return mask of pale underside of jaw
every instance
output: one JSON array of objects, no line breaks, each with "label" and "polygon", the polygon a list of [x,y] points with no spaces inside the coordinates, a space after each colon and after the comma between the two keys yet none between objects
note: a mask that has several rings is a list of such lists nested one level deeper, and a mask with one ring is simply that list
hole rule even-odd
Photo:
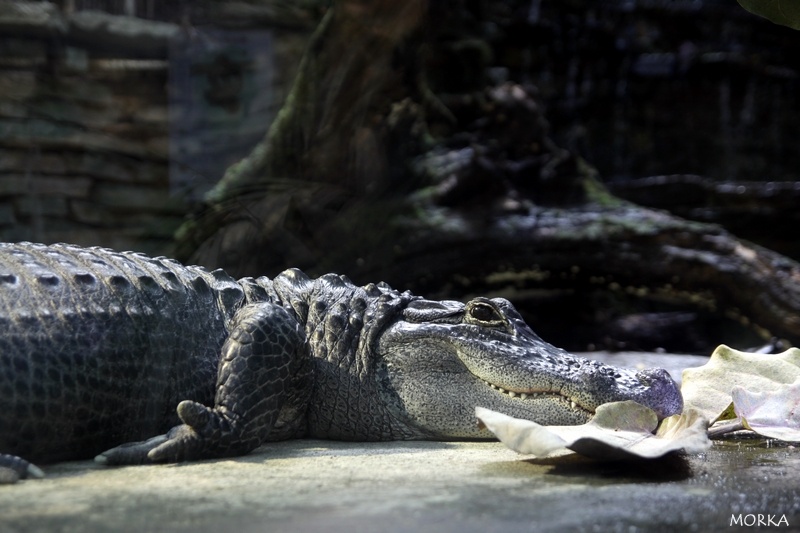
[{"label": "pale underside of jaw", "polygon": [[578,404],[572,399],[557,392],[549,391],[536,391],[518,392],[504,389],[485,380],[481,380],[487,385],[493,389],[511,398],[515,398],[520,400],[524,400],[540,398],[550,398],[563,400],[564,402],[568,402],[571,409],[583,411],[589,414],[594,414],[592,410],[586,408]]}]

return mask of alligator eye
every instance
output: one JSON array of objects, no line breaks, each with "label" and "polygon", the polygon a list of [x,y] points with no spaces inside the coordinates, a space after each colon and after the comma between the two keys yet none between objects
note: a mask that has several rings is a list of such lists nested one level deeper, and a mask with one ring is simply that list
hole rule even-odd
[{"label": "alligator eye", "polygon": [[473,301],[468,307],[468,316],[478,322],[485,323],[502,323],[503,319],[496,310],[495,308],[487,303]]}]

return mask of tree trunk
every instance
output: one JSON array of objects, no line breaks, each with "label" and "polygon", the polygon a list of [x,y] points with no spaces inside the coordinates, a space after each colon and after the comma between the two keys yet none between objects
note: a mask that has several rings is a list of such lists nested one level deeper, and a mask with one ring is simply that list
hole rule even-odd
[{"label": "tree trunk", "polygon": [[[762,339],[782,336],[794,344],[800,342],[800,264],[772,251],[739,239],[717,226],[692,222],[661,212],[626,204],[609,207],[587,204],[581,207],[566,209],[544,209],[521,215],[509,215],[490,222],[444,228],[417,220],[406,227],[408,237],[402,244],[395,243],[396,255],[390,260],[355,270],[354,274],[364,279],[373,279],[378,276],[413,287],[424,294],[439,297],[450,297],[454,294],[504,294],[520,296],[538,290],[582,292],[603,291],[724,315],[755,331]],[[436,216],[457,219],[464,214],[439,212]]]},{"label": "tree trunk", "polygon": [[[781,255],[739,239],[715,225],[693,222],[616,199],[597,181],[590,166],[552,141],[533,88],[508,83],[443,99],[450,107],[438,115],[449,119],[439,144],[427,144],[428,109],[434,109],[416,49],[408,39],[417,35],[427,9],[424,1],[408,2],[342,0],[328,12],[312,40],[290,96],[265,139],[246,160],[230,168],[221,182],[209,195],[207,209],[183,228],[178,240],[185,259],[227,269],[236,275],[272,275],[292,265],[316,275],[333,270],[362,283],[379,280],[432,297],[461,298],[478,293],[501,294],[529,304],[527,312],[556,315],[567,336],[579,314],[603,314],[607,303],[617,307],[622,296],[725,317],[765,339],[776,335],[800,343],[800,265]],[[552,295],[569,296],[570,307],[551,313]],[[710,347],[727,339],[710,332],[706,341]],[[607,313],[623,315],[629,302]]]}]

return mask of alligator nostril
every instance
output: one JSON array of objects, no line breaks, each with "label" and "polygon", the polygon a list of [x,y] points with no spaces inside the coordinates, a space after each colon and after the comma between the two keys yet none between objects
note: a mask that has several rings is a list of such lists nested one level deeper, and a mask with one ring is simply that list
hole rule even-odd
[{"label": "alligator nostril", "polygon": [[674,414],[679,414],[683,408],[683,399],[678,386],[666,370],[659,368],[651,368],[636,372],[636,378],[647,388],[642,398],[641,402],[655,411],[660,419],[670,416]]},{"label": "alligator nostril", "polygon": [[645,384],[650,384],[660,382],[673,382],[671,375],[663,368],[648,368],[636,372],[636,377]]}]

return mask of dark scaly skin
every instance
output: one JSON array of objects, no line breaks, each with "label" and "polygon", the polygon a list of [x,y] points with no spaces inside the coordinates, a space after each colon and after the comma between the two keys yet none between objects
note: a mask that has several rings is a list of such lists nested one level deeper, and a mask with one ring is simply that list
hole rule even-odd
[{"label": "dark scaly skin", "polygon": [[[97,250],[18,245],[0,247],[0,369],[0,450],[48,462],[74,458],[102,447],[147,437],[165,428],[165,420],[172,418],[176,403],[184,398],[208,402],[213,396],[218,354],[226,335],[224,322],[244,293],[237,284],[195,269],[180,269],[173,263]],[[223,313],[207,311],[218,306],[217,297],[231,307]],[[186,327],[191,322],[208,324],[201,328]],[[180,321],[170,318],[180,313]],[[209,287],[219,285],[218,293]]]},{"label": "dark scaly skin", "polygon": [[548,424],[580,423],[588,420],[597,404],[631,398],[653,408],[661,418],[681,410],[678,388],[664,371],[630,372],[575,358],[537,338],[507,300],[478,298],[468,303],[428,301],[381,284],[356,287],[344,277],[331,274],[312,280],[297,270],[288,270],[271,280],[266,278],[234,280],[221,271],[210,272],[166,259],[72,245],[0,244],[0,454],[0,465],[13,469],[20,476],[35,475],[24,459],[45,462],[92,457],[109,465],[243,455],[265,442],[303,436],[352,440],[489,438],[474,422],[476,404]]}]

